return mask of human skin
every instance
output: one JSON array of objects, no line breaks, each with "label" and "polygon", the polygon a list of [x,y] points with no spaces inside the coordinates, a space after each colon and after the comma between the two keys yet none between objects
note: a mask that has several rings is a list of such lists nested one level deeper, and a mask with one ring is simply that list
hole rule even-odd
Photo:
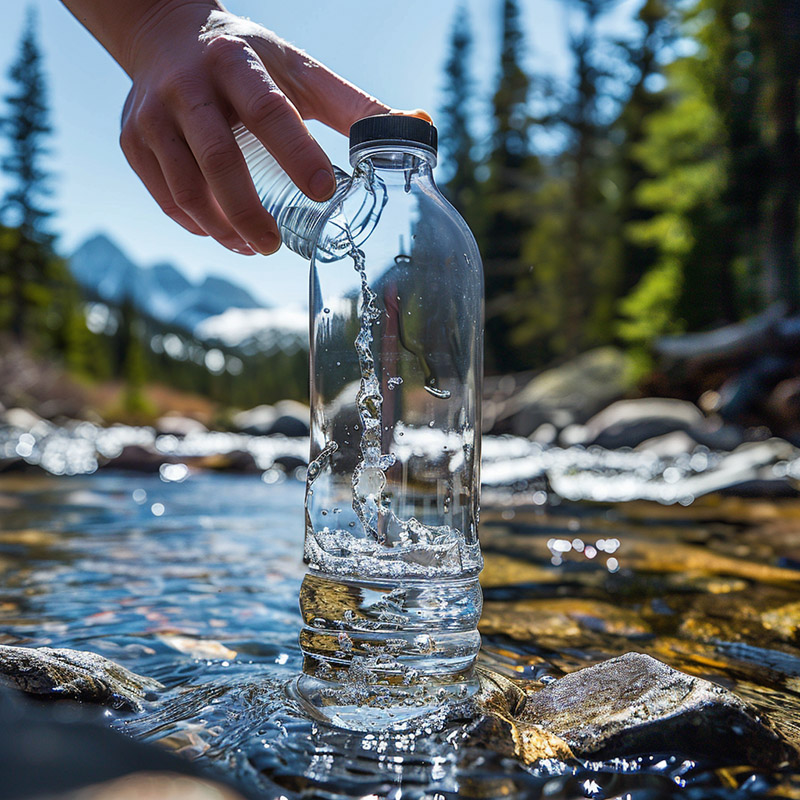
[{"label": "human skin", "polygon": [[134,82],[123,109],[120,143],[127,160],[164,212],[193,234],[211,236],[227,248],[246,255],[274,253],[281,244],[276,223],[262,206],[232,131],[232,127],[241,122],[263,143],[299,188],[312,199],[324,201],[334,193],[335,183],[331,163],[303,122],[313,118],[346,135],[353,122],[367,115],[388,113],[391,109],[262,26],[229,13],[216,0],[61,0],[71,13],[96,37]]}]

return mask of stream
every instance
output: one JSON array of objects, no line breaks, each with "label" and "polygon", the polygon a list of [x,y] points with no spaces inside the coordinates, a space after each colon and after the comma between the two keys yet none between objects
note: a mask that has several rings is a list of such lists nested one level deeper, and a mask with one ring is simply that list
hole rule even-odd
[{"label": "stream", "polygon": [[[286,686],[300,671],[298,592],[303,574],[303,484],[295,477],[268,469],[263,476],[181,470],[168,477],[110,470],[68,477],[29,472],[0,473],[0,644],[88,649],[162,682],[167,690],[139,714],[101,711],[110,726],[196,760],[256,797],[384,797],[701,798],[800,797],[800,773],[707,762],[681,750],[600,761],[520,763],[464,736],[465,722],[401,733],[353,734],[318,726],[286,693]],[[711,494],[686,505],[661,505],[648,501],[611,502],[559,501],[535,485],[529,491],[486,489],[480,531],[485,559],[481,665],[503,675],[543,685],[567,673],[629,651],[645,652],[676,668],[723,685],[762,711],[789,740],[800,743],[800,500],[763,501]]]}]

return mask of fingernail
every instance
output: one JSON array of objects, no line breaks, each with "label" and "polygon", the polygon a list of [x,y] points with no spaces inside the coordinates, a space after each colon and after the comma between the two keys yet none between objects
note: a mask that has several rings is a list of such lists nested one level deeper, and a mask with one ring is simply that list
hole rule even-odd
[{"label": "fingernail", "polygon": [[309,188],[314,198],[327,199],[333,194],[335,187],[335,182],[333,176],[329,170],[323,169],[319,169],[312,178],[309,183]]},{"label": "fingernail", "polygon": [[249,244],[251,248],[263,255],[270,255],[277,251],[280,246],[280,238],[272,233],[261,236],[256,242],[250,242]]}]

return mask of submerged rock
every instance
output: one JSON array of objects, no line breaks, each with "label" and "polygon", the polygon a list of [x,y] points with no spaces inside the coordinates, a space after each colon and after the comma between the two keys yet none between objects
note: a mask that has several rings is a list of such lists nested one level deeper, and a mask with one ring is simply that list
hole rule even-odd
[{"label": "submerged rock", "polygon": [[785,763],[798,764],[798,751],[784,739],[753,709],[728,690],[708,681],[682,673],[647,655],[636,653],[627,654],[567,675],[538,691],[530,694],[515,719],[536,725],[566,741],[578,757],[613,757],[649,752],[686,752],[696,758],[706,756],[728,763],[742,763],[765,768],[774,768]]},{"label": "submerged rock", "polygon": [[30,694],[64,698],[129,710],[141,710],[147,696],[164,688],[154,679],[138,675],[95,653],[68,649],[28,648],[0,645],[0,684],[19,689]]}]

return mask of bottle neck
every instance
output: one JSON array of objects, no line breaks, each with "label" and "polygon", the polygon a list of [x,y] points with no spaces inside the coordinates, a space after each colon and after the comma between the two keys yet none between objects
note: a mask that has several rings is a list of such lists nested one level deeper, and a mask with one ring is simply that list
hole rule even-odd
[{"label": "bottle neck", "polygon": [[436,164],[436,154],[425,148],[404,144],[400,146],[396,144],[377,144],[360,148],[349,157],[356,173],[377,173],[386,183],[393,183],[403,181],[408,174],[432,174],[432,169]]}]

